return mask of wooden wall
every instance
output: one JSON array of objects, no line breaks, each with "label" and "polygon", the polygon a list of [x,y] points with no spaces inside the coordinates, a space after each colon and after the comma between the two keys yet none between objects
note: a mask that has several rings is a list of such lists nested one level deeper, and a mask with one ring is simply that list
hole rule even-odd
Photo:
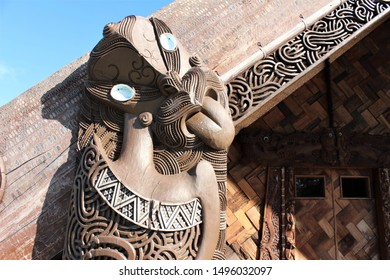
[{"label": "wooden wall", "polygon": [[[62,69],[0,108],[0,155],[5,161],[7,177],[7,184],[2,202],[0,204],[0,259],[43,259],[52,258],[63,246],[63,238],[66,222],[69,197],[75,170],[74,162],[76,146],[75,141],[78,129],[78,118],[86,73],[85,64],[88,59],[88,53]],[[307,18],[331,0],[317,0],[308,5],[303,2],[265,1],[220,0],[216,1],[190,0],[178,0],[152,15],[166,22],[181,43],[187,48],[190,53],[199,55],[211,69],[218,70],[221,75],[239,63],[249,55],[258,50],[258,39],[265,46],[298,24],[303,25],[300,14]],[[237,45],[237,37],[241,38],[241,44]],[[290,17],[282,16],[288,12]]]},{"label": "wooden wall", "polygon": [[[255,132],[261,130],[287,134],[299,131],[308,132],[318,132],[321,128],[330,127],[329,111],[333,117],[333,125],[350,132],[363,133],[374,135],[390,135],[390,38],[387,33],[390,28],[390,21],[387,21],[336,61],[331,64],[330,69],[333,108],[329,109],[326,93],[329,89],[327,85],[325,71],[321,72],[310,81],[295,91],[292,95],[269,111],[269,112],[241,133]],[[227,242],[238,257],[245,259],[257,259],[260,255],[259,249],[261,237],[262,215],[264,208],[266,187],[267,167],[247,161],[240,152],[239,135],[229,152],[230,161],[228,167],[229,176],[228,195],[228,219]]]},{"label": "wooden wall", "polygon": [[[377,29],[351,49],[344,55],[331,64],[330,70],[331,80],[331,88],[333,103],[333,110],[334,126],[346,129],[351,132],[364,133],[375,135],[384,135],[390,133],[390,40],[388,33],[390,26],[390,21],[387,21]],[[311,132],[324,127],[329,127],[328,107],[326,94],[327,86],[325,71],[322,71],[306,84],[298,89],[288,98],[269,111],[265,116],[254,123],[249,129],[255,130],[262,129],[282,133],[291,133],[297,131]]]},{"label": "wooden wall", "polygon": [[[0,259],[10,259],[51,258],[63,244],[63,234],[69,196],[69,184],[72,180],[74,171],[75,136],[77,132],[77,118],[87,56],[84,56],[0,109],[0,153],[6,162],[8,183],[0,209],[0,220],[8,226],[0,226]],[[389,63],[389,21],[332,65],[333,87],[339,97],[334,99],[337,124],[358,131],[365,131],[375,134],[389,133],[390,114],[388,108],[389,100],[390,74]],[[257,258],[259,254],[259,242],[262,222],[261,218],[264,202],[266,178],[266,168],[255,164],[247,163],[241,158],[239,143],[235,143],[229,153],[228,220],[227,241],[229,245],[229,258]],[[298,90],[293,96],[277,106],[250,128],[256,129],[263,128],[283,132],[298,130],[312,131],[328,124],[324,94],[326,88],[323,77],[319,74],[310,82]],[[180,33],[180,27],[186,32],[188,38],[183,38],[189,48],[195,40],[200,48],[201,56],[207,59],[211,68],[216,69],[232,65],[233,60],[228,64],[223,61],[220,54],[226,52],[216,41],[198,40],[200,34],[196,32],[199,22],[186,20],[179,14],[172,18],[175,9],[183,8],[175,4],[155,15],[167,14],[162,19],[170,23],[169,18],[176,22],[176,31]],[[220,29],[227,31],[218,38],[226,39],[241,35],[238,28],[234,30],[220,22]],[[229,12],[242,11],[238,4],[244,1],[237,1]],[[208,9],[196,12],[189,10],[194,16],[207,15]],[[241,23],[251,27],[254,22],[246,22],[244,17]],[[230,23],[231,16],[224,14],[225,22]],[[187,7],[193,7],[193,1],[183,1],[179,3],[187,2]],[[209,22],[207,27],[212,29],[215,23]],[[310,15],[313,11],[305,10],[305,14]],[[234,54],[235,40],[231,40],[233,49]],[[273,38],[266,38],[264,45]],[[12,203],[17,200],[21,202],[17,205]],[[230,36],[229,31],[236,35]],[[297,15],[296,21],[301,21]],[[279,6],[284,5],[281,0]]]},{"label": "wooden wall", "polygon": [[[227,243],[239,258],[244,259],[259,259],[259,246],[260,242],[259,235],[261,229],[264,206],[266,175],[266,168],[255,164],[245,164],[240,162],[240,149],[236,142],[229,150],[228,175],[227,204]],[[231,256],[227,255],[227,258],[232,258]]]}]

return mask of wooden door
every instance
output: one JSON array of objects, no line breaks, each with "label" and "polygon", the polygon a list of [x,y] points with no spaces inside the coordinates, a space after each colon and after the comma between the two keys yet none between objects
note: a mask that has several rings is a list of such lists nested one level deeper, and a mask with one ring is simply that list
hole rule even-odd
[{"label": "wooden door", "polygon": [[292,198],[295,204],[296,232],[296,259],[379,259],[376,211],[371,170],[363,169],[295,169],[290,179],[290,185],[296,186]]}]

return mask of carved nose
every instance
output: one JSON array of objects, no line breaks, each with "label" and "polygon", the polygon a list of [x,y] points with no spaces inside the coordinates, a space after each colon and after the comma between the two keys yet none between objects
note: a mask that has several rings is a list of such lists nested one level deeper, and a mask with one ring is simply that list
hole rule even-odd
[{"label": "carved nose", "polygon": [[200,138],[209,146],[215,149],[220,150],[227,149],[234,139],[235,133],[233,122],[228,112],[219,102],[208,96],[203,99],[201,111],[190,117],[186,122],[188,129]]}]

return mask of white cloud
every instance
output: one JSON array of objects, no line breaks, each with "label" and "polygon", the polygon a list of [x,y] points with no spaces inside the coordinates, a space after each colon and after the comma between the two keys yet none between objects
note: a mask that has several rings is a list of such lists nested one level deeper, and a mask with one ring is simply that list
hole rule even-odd
[{"label": "white cloud", "polygon": [[14,77],[15,71],[13,68],[9,67],[5,64],[0,62],[0,79],[5,79],[7,78]]}]

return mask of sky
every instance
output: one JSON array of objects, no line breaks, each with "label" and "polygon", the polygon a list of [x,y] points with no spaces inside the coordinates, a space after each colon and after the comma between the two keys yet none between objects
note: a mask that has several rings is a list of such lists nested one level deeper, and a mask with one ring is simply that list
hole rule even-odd
[{"label": "sky", "polygon": [[174,0],[0,0],[0,106],[5,104],[68,64],[90,51],[102,37],[103,28],[107,23],[119,21],[129,15],[148,16],[172,2]]}]

